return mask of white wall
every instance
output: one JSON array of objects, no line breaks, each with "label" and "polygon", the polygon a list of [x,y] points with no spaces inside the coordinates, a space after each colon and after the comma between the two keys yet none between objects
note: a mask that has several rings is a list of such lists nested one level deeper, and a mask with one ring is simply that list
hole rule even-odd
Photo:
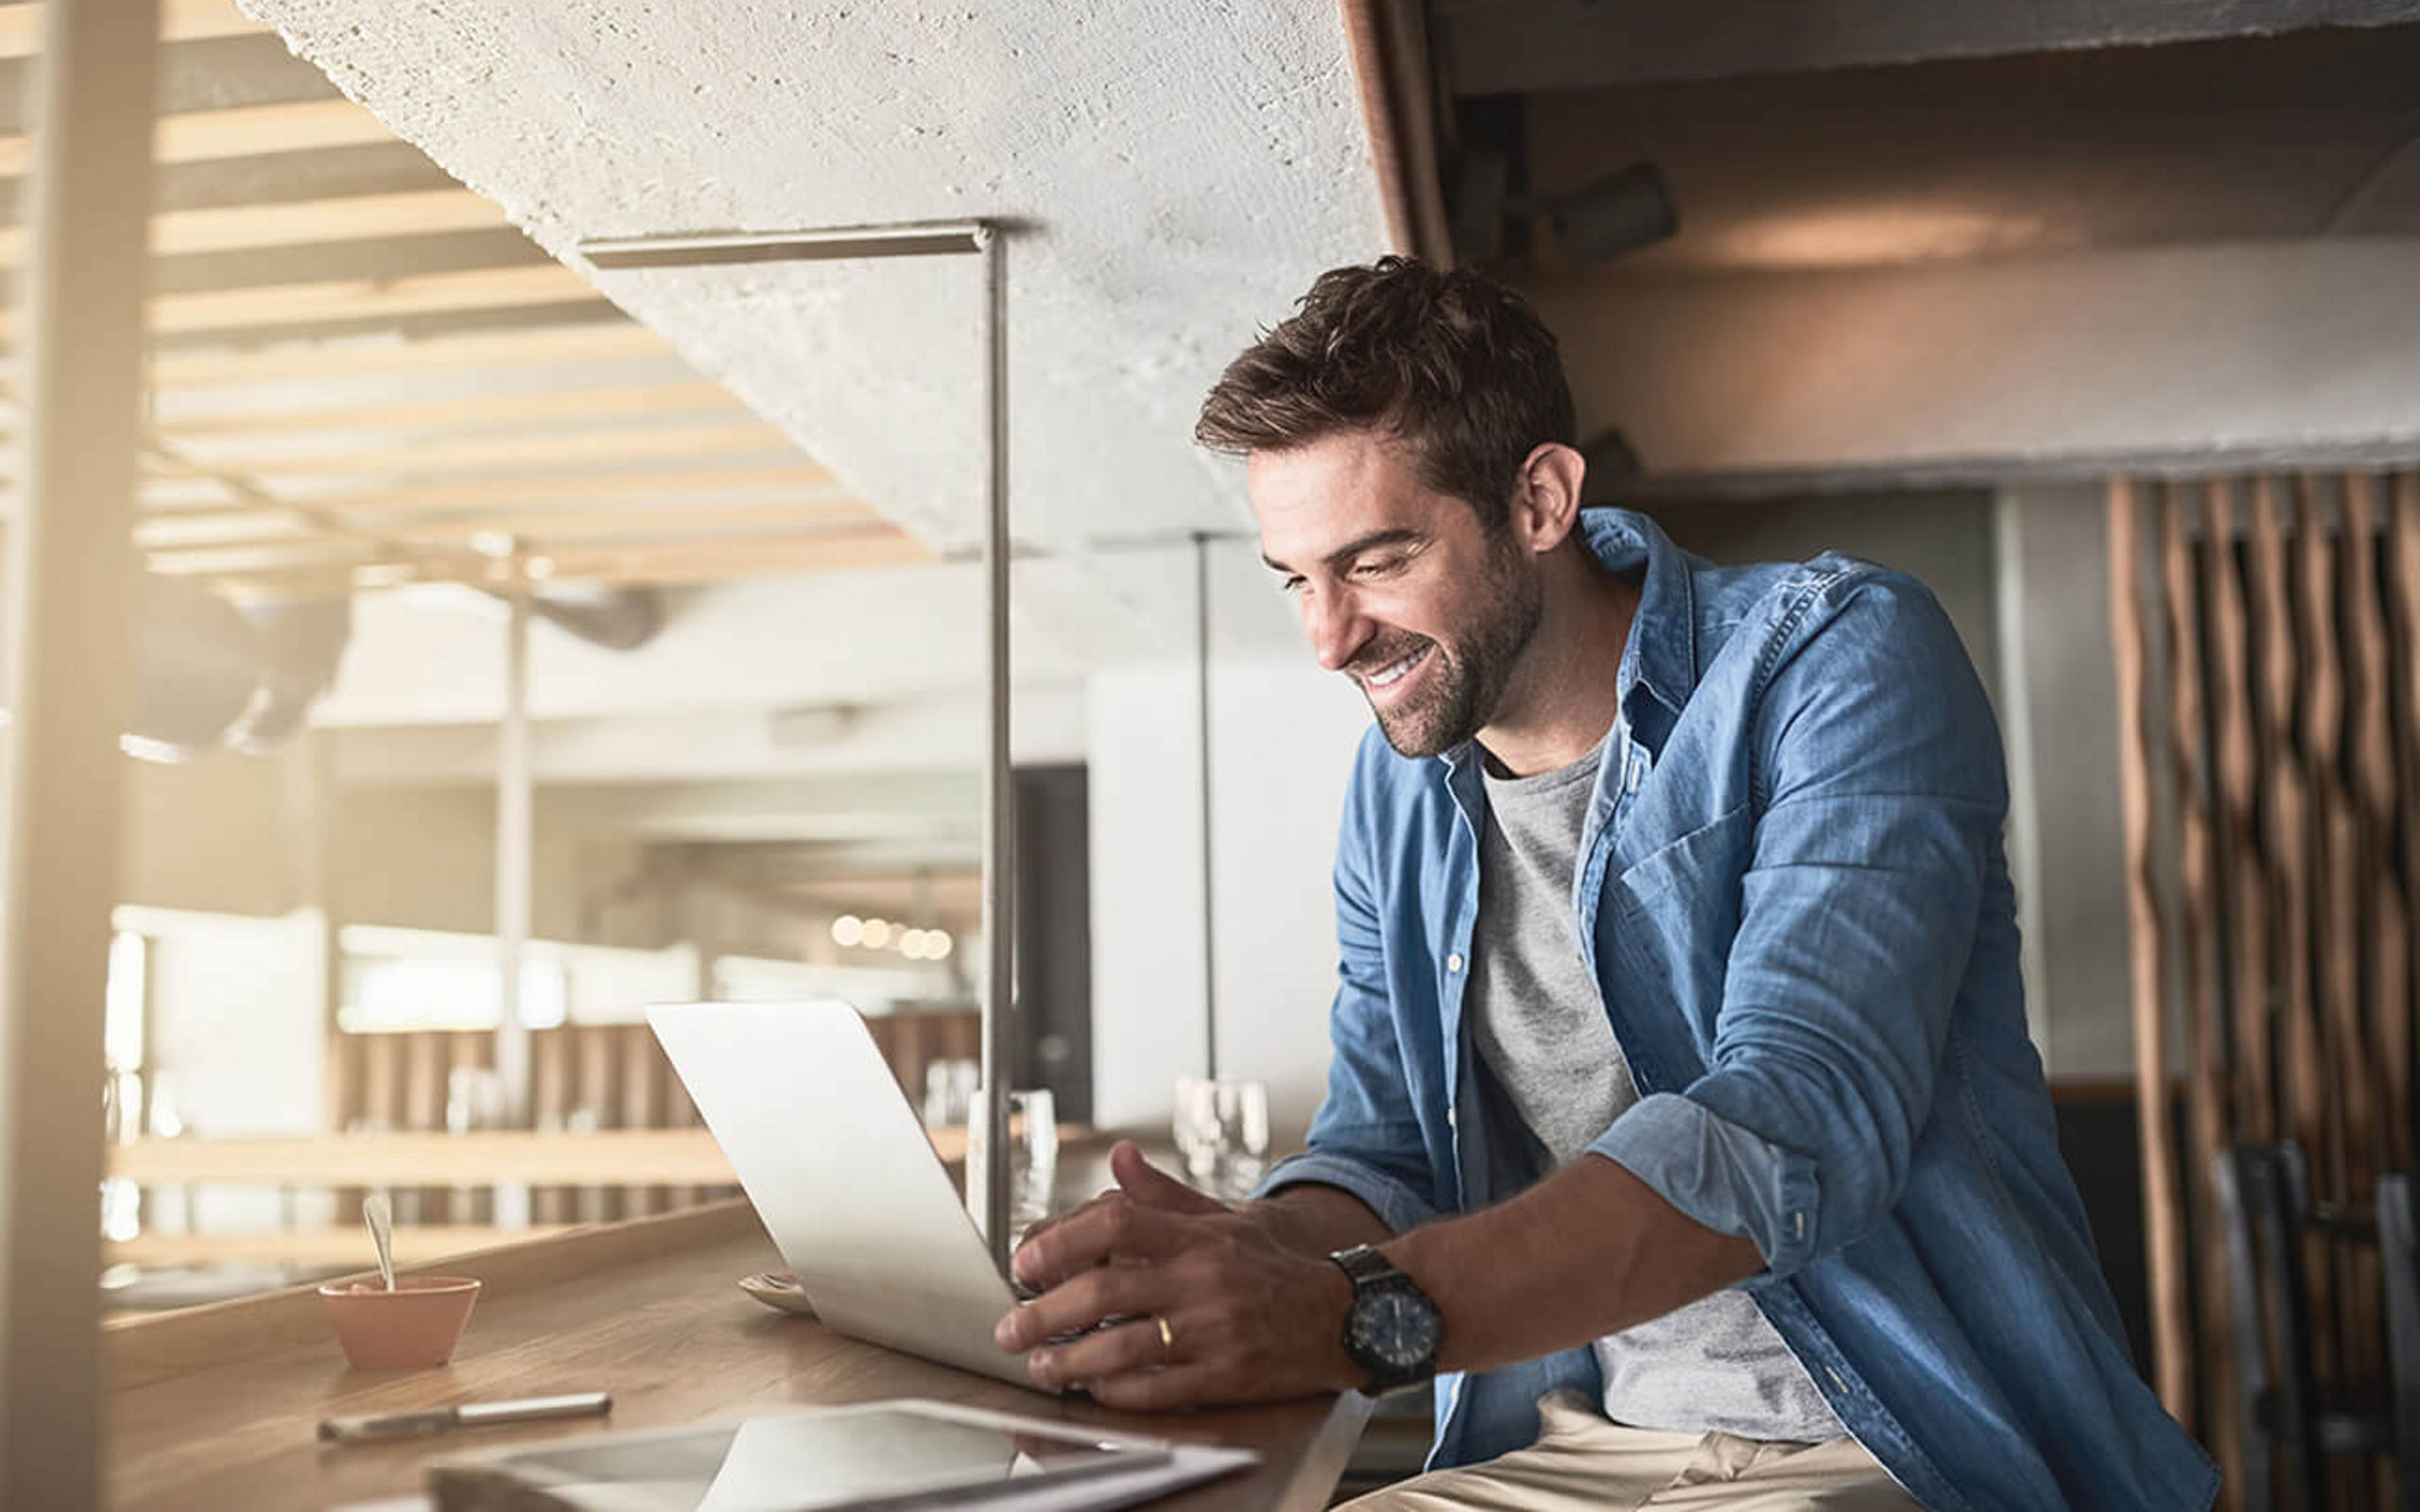
[{"label": "white wall", "polygon": [[2007,490],[1998,501],[2003,711],[2015,803],[2011,816],[2009,847],[2019,890],[2030,1016],[2049,1074],[2062,1079],[2130,1076],[2133,1059],[2128,916],[2118,781],[2118,729],[2110,621],[2104,504],[2097,487],[2036,486]]},{"label": "white wall", "polygon": [[[323,927],[318,914],[303,909],[281,918],[258,919],[121,906],[116,924],[149,939],[147,1081],[154,1100],[165,1092],[187,1133],[207,1138],[308,1137],[320,1133],[324,1104],[324,1039],[321,1001]],[[232,1229],[271,1228],[280,1223],[283,1198],[266,1188],[195,1188],[185,1211],[166,1214],[172,1228],[182,1224]],[[316,1204],[311,1221],[324,1221]]]},{"label": "white wall", "polygon": [[[1361,696],[1341,678],[1317,670],[1305,652],[1301,662],[1222,662],[1213,665],[1213,786],[1219,1038],[1221,1074],[1270,1084],[1273,1135],[1282,1148],[1299,1141],[1323,1088],[1329,1051],[1326,1023],[1336,968],[1330,869],[1349,764],[1369,716]],[[1105,1126],[1166,1125],[1173,1078],[1201,1072],[1203,1044],[1196,692],[1190,665],[1132,668],[1094,678],[1088,691],[1095,1108]]]}]

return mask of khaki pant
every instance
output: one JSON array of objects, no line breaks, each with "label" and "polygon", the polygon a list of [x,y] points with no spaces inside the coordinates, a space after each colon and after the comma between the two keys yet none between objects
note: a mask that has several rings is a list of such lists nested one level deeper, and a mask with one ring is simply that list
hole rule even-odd
[{"label": "khaki pant", "polygon": [[1720,1433],[1681,1434],[1634,1429],[1611,1422],[1579,1392],[1562,1390],[1541,1400],[1542,1436],[1532,1446],[1486,1462],[1424,1474],[1355,1500],[1340,1512],[1631,1512],[1634,1509],[1753,1512],[1819,1509],[1823,1512],[1906,1512],[1920,1507],[1852,1437],[1813,1445],[1761,1442]]}]

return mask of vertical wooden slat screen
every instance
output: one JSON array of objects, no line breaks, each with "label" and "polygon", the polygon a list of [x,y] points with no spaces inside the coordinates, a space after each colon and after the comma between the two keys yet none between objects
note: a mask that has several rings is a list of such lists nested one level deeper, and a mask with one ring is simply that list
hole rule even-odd
[{"label": "vertical wooden slat screen", "polygon": [[[2420,471],[2399,474],[2394,481],[2389,552],[2390,603],[2394,632],[2391,649],[2399,672],[2388,679],[2398,795],[2420,794]],[[2408,1170],[2420,1156],[2420,1136],[2414,1136],[2411,1093],[2415,1074],[2413,1036],[2408,1033],[2401,1038],[2397,1067],[2407,1095],[2396,1112],[2394,1164]],[[2420,893],[2420,815],[2406,815],[2400,828],[2398,860],[2402,887],[2397,902],[2408,909]],[[2420,968],[2414,968],[2411,938],[2407,932],[2402,948],[2407,1027],[2420,1015]]]},{"label": "vertical wooden slat screen", "polygon": [[[2239,1407],[2230,1350],[2260,1349],[2260,1339],[2231,1339],[2209,1185],[2213,1158],[2230,1143],[2292,1137],[2304,1147],[2314,1202],[2365,1212],[2378,1177],[2420,1160],[2414,1125],[2420,974],[2412,956],[2412,914],[2420,857],[2420,474],[2207,478],[2187,484],[2114,479],[2107,493],[2112,598],[2156,1383],[2166,1403],[2235,1469]],[[2381,1283],[2375,1258],[2313,1242],[2305,1266],[2320,1383],[2347,1390],[2377,1383],[2383,1370]],[[2329,1473],[2335,1500],[2349,1506],[2392,1494],[2380,1468],[2341,1455]],[[2171,1139],[2172,1074],[2184,1073],[2185,1140]]]},{"label": "vertical wooden slat screen", "polygon": [[2370,1095],[2380,1112],[2372,1128],[2369,1154],[2374,1169],[2402,1168],[2410,1161],[2409,1109],[2411,1026],[2408,1013],[2384,1010],[2408,1000],[2409,939],[2402,927],[2408,917],[2402,885],[2394,873],[2398,772],[2390,704],[2393,671],[2378,575],[2379,479],[2358,473],[2344,478],[2344,609],[2351,666],[2348,768],[2354,822],[2355,929],[2360,953],[2357,965],[2361,1002],[2379,1005],[2366,1021],[2375,1040],[2367,1063]]},{"label": "vertical wooden slat screen", "polygon": [[2154,721],[2148,672],[2152,661],[2151,631],[2139,593],[2141,522],[2137,491],[2129,479],[2113,480],[2108,498],[2110,593],[2120,741],[2120,788],[2127,858],[2134,1023],[2146,1205],[2145,1224],[2153,1336],[2155,1385],[2168,1409],[2186,1422],[2193,1419],[2192,1355],[2184,1275],[2184,1247],[2177,1166],[2169,1117],[2167,1008],[2160,969],[2165,938],[2157,904],[2151,789]]},{"label": "vertical wooden slat screen", "polygon": [[[2222,1144],[2228,1076],[2223,987],[2219,958],[2222,943],[2214,847],[2214,784],[2207,750],[2206,680],[2202,672],[2202,573],[2187,525],[2187,488],[2170,482],[2158,490],[2159,576],[2169,618],[2169,766],[2176,819],[2177,868],[2183,914],[2180,930],[2187,1116],[2194,1148],[2207,1150]],[[2199,1400],[2211,1400],[2233,1363],[2229,1334],[2219,1316],[2205,1309],[2197,1375]],[[2187,1162],[2182,1183],[2187,1203],[2187,1231],[2197,1236],[2214,1233],[2216,1207],[2206,1164]],[[2225,1283],[2224,1256],[2210,1245],[2195,1246],[2198,1296],[2219,1297]],[[2225,1471],[2238,1470],[2233,1420],[2221,1416],[2207,1423],[2207,1440]]]},{"label": "vertical wooden slat screen", "polygon": [[2204,491],[2204,533],[2211,559],[2206,593],[2210,648],[2209,678],[2217,807],[2214,846],[2225,901],[2221,923],[2226,1006],[2235,1086],[2229,1122],[2248,1138],[2266,1140],[2274,1137],[2274,1058],[2267,994],[2271,906],[2258,833],[2259,767],[2250,669],[2251,645],[2238,560],[2236,491],[2229,480],[2210,480]]}]

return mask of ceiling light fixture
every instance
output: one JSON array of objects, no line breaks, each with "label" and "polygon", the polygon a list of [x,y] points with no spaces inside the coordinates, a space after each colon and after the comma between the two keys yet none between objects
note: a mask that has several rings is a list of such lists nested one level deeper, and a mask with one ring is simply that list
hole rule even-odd
[{"label": "ceiling light fixture", "polygon": [[1456,253],[1466,262],[1490,263],[1505,255],[1507,222],[1539,216],[1548,224],[1565,261],[1581,268],[1599,266],[1677,234],[1679,215],[1667,180],[1654,163],[1641,162],[1599,178],[1572,192],[1538,198],[1510,190],[1510,163],[1502,151],[1492,147],[1466,148],[1457,169],[1453,197],[1452,232]]}]

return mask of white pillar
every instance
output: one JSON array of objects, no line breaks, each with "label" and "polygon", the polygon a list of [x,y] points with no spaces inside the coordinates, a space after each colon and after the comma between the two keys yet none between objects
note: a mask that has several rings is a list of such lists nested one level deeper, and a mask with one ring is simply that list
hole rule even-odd
[{"label": "white pillar", "polygon": [[26,319],[25,494],[7,543],[5,695],[12,718],[0,839],[6,861],[0,928],[0,1505],[69,1511],[100,1502],[97,1337],[104,994],[122,816],[117,736],[125,710],[133,603],[130,537],[140,425],[156,6],[149,0],[46,5],[33,95],[38,99],[30,267],[17,287]]}]

